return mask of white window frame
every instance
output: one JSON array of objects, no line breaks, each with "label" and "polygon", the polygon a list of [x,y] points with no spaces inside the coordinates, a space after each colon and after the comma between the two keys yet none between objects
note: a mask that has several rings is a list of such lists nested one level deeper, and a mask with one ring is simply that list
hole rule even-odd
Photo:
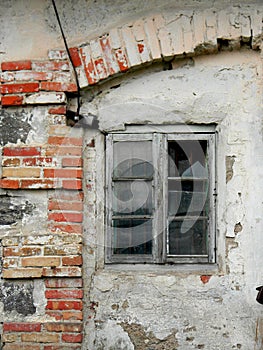
[{"label": "white window frame", "polygon": [[[189,126],[185,125],[167,126],[133,126],[129,127],[123,132],[112,132],[106,136],[106,218],[105,263],[123,263],[140,264],[144,263],[157,264],[212,264],[216,263],[216,159],[215,155],[216,141],[215,125],[209,125],[205,126],[195,125]],[[209,179],[209,209],[208,232],[208,255],[204,256],[177,256],[167,255],[168,227],[168,152],[167,148],[168,142],[175,140],[207,140],[208,150],[207,148]],[[113,246],[112,242],[113,230],[111,226],[112,206],[112,183],[113,161],[113,141],[145,141],[147,140],[152,141],[153,164],[154,168],[159,170],[155,172],[153,180],[154,194],[154,209],[159,208],[153,212],[152,227],[153,227],[152,234],[153,240],[152,255],[139,255],[113,254]]]}]

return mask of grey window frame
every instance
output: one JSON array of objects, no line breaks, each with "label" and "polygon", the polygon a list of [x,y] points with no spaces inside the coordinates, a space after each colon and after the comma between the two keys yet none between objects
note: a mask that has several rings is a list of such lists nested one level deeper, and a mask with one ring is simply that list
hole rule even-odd
[{"label": "grey window frame", "polygon": [[[216,263],[216,134],[214,125],[204,126],[170,126],[166,125],[161,127],[145,128],[141,126],[127,128],[126,132],[115,132],[109,133],[106,137],[106,212],[105,263],[124,263],[139,264],[143,263],[156,264],[211,264]],[[208,150],[207,148],[209,179],[209,208],[208,231],[208,255],[202,256],[177,256],[167,255],[168,229],[168,151],[167,147],[169,141],[176,141],[178,140],[207,140]],[[153,182],[154,194],[154,210],[152,222],[152,234],[153,240],[152,255],[148,256],[144,255],[137,255],[113,254],[112,244],[113,230],[111,226],[112,212],[112,197],[113,193],[112,188],[113,158],[113,142],[118,141],[148,141],[152,141],[153,167],[159,170],[154,172]]]}]

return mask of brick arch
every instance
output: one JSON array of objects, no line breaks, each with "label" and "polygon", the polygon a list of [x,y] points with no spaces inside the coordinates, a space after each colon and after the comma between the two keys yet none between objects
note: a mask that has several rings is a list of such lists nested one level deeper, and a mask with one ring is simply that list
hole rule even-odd
[{"label": "brick arch", "polygon": [[[220,47],[220,43],[225,43],[232,48],[238,49],[242,43],[247,43],[254,49],[260,49],[262,34],[262,12],[251,10],[232,13],[227,10],[217,12],[210,10],[188,13],[175,14],[174,20],[167,21],[162,15],[158,15],[140,19],[109,31],[85,44],[70,48],[71,59],[79,77],[79,83],[81,88],[92,86],[100,82],[132,69],[163,60],[170,60],[176,57],[191,56],[216,52]],[[1,67],[1,102],[3,106],[54,104],[66,104],[66,93],[76,92],[77,88],[67,54],[65,50],[51,50],[48,54],[48,58],[40,61],[34,61],[2,62]]]}]

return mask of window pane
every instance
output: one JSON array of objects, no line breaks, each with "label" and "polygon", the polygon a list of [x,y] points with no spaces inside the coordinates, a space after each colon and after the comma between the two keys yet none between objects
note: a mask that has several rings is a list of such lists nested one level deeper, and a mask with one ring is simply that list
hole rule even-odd
[{"label": "window pane", "polygon": [[152,155],[152,145],[151,141],[127,141],[123,142],[115,142],[113,148],[114,146],[114,169],[113,171],[114,177],[127,177],[140,178],[151,177],[153,176]]},{"label": "window pane", "polygon": [[207,178],[207,166],[206,162],[207,152],[207,140],[189,140],[185,141],[172,141],[168,143],[168,177],[182,177]]},{"label": "window pane", "polygon": [[206,215],[205,212],[203,214],[203,210],[205,210],[205,205],[207,197],[207,192],[197,192],[181,191],[183,192],[177,191],[170,191],[168,195],[168,211],[169,215],[178,215],[176,216],[185,215]]},{"label": "window pane", "polygon": [[203,219],[203,220],[184,219],[186,220],[174,220],[170,223],[169,228],[169,232],[168,237],[169,241],[168,243],[169,251],[168,255],[203,255],[207,254],[207,220]]},{"label": "window pane", "polygon": [[113,215],[152,215],[152,181],[134,181],[118,181],[114,182],[113,199]]},{"label": "window pane", "polygon": [[116,254],[133,254],[131,255],[140,254],[152,254],[152,221],[150,220],[122,219],[124,220],[113,220],[112,224],[113,226],[114,241],[113,244],[113,253]]}]

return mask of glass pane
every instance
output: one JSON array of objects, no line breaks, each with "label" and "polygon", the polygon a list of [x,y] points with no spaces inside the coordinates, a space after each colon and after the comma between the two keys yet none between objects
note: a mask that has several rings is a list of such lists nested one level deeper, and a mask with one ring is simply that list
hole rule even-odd
[{"label": "glass pane", "polygon": [[115,142],[113,147],[114,147],[114,164],[113,177],[127,177],[140,178],[151,177],[153,176],[152,155],[152,141],[126,141],[124,142]]},{"label": "glass pane", "polygon": [[207,178],[207,166],[206,162],[207,152],[207,140],[184,140],[182,141],[172,141],[168,143],[168,177],[182,177]]},{"label": "glass pane", "polygon": [[203,255],[207,254],[207,220],[198,220],[187,219],[183,220],[174,220],[170,222],[169,229],[169,236],[168,234],[169,242],[169,255]]},{"label": "glass pane", "polygon": [[204,215],[203,210],[205,209],[205,205],[207,197],[207,193],[203,192],[175,191],[170,191],[168,195],[168,211],[169,215],[178,215],[176,216],[185,215],[194,215],[198,216],[202,214]]},{"label": "glass pane", "polygon": [[114,182],[113,197],[113,215],[152,215],[152,181],[134,181],[118,181]]},{"label": "glass pane", "polygon": [[114,239],[113,246],[113,253],[116,254],[133,254],[131,255],[140,254],[152,254],[152,221],[150,220],[122,219],[124,220],[113,220],[112,224],[113,226]]}]

